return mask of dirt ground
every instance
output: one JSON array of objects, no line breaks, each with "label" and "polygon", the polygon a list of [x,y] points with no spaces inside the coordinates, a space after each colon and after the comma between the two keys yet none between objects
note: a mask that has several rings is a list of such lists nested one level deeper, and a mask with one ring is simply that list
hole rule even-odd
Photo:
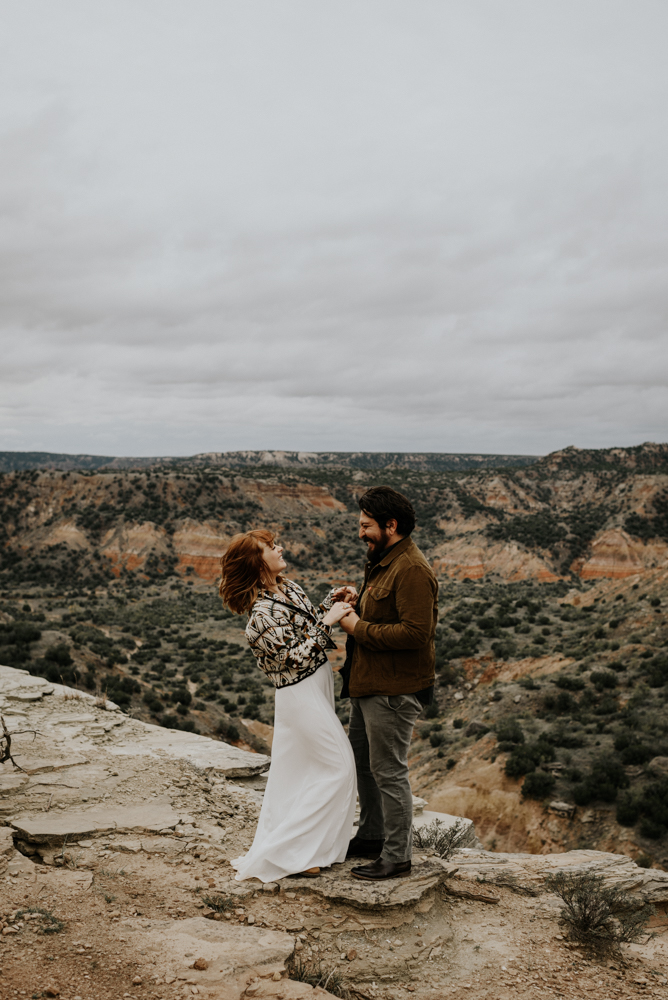
[{"label": "dirt ground", "polygon": [[[259,927],[288,935],[298,961],[336,971],[355,998],[448,997],[488,998],[525,997],[668,997],[668,985],[663,973],[667,924],[665,916],[656,919],[656,940],[627,950],[623,960],[593,961],[569,946],[560,933],[554,896],[525,897],[505,889],[495,890],[498,903],[461,899],[436,892],[426,896],[417,908],[366,913],[323,899],[317,888],[284,879],[275,895],[265,892],[258,883],[244,883],[225,923],[239,925],[239,935],[254,935]],[[279,961],[248,969],[239,977],[213,962],[207,970],[191,968],[200,955],[169,950],[170,933],[210,911],[204,898],[228,892],[231,870],[227,861],[194,856],[173,838],[153,838],[174,842],[174,856],[148,854],[129,840],[130,849],[109,851],[104,838],[75,851],[76,868],[40,866],[26,860],[26,870],[5,877],[0,885],[0,914],[5,927],[0,938],[0,993],[2,999],[56,997],[62,1000],[118,1000],[129,997],[163,1000],[200,996],[223,1000],[242,996],[291,996]],[[30,907],[45,910],[64,924],[56,933],[42,933],[47,917],[25,913]]]}]

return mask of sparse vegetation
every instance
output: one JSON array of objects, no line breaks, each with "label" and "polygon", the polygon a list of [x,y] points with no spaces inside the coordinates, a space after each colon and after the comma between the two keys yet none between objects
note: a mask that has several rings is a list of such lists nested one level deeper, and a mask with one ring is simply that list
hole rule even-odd
[{"label": "sparse vegetation", "polygon": [[655,910],[648,902],[643,904],[620,888],[606,886],[602,876],[595,874],[577,874],[558,872],[546,879],[546,889],[560,897],[564,904],[559,917],[571,940],[593,951],[602,952],[618,951],[620,944],[640,941],[646,933],[647,925]]},{"label": "sparse vegetation", "polygon": [[14,919],[18,921],[27,914],[37,915],[37,919],[31,921],[33,927],[35,927],[39,933],[46,935],[59,933],[65,929],[65,922],[58,918],[49,910],[33,906],[28,906],[16,912]]},{"label": "sparse vegetation", "polygon": [[213,895],[206,895],[202,896],[202,902],[208,907],[218,913],[224,913],[228,911],[232,911],[237,904],[235,898],[231,896],[223,896],[218,893]]},{"label": "sparse vegetation", "polygon": [[350,994],[341,973],[335,968],[323,967],[321,960],[306,962],[293,954],[288,966],[288,979],[306,983],[314,988],[318,987],[343,1000],[348,1000]]},{"label": "sparse vegetation", "polygon": [[455,850],[469,845],[471,840],[471,831],[467,823],[462,819],[457,819],[455,823],[449,826],[437,819],[421,827],[413,827],[413,838],[414,846],[420,849],[431,849],[440,858],[446,860],[450,858]]}]

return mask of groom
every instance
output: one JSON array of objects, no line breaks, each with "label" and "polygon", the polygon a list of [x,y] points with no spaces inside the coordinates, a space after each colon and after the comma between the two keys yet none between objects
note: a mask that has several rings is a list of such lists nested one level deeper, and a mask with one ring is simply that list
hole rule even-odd
[{"label": "groom", "polygon": [[[407,758],[414,725],[423,707],[432,700],[435,671],[434,637],[437,619],[437,582],[430,565],[410,537],[415,525],[415,511],[407,498],[388,486],[373,487],[360,498],[359,538],[367,542],[368,558],[358,609],[342,619],[341,625],[348,635],[346,667],[349,671],[349,693],[351,700],[349,738],[355,755],[361,812],[358,833],[349,844],[348,857],[375,858],[374,862],[351,869],[358,879],[382,880],[409,875],[411,867],[412,839],[412,793],[409,780]],[[345,676],[342,696],[347,696]]]}]

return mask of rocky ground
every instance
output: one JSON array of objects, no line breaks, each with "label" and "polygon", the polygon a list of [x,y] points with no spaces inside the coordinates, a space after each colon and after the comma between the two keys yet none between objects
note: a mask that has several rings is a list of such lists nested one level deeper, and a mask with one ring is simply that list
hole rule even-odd
[{"label": "rocky ground", "polygon": [[[350,863],[332,867],[318,879],[287,879],[273,886],[235,882],[229,861],[250,846],[269,759],[195,734],[151,726],[122,714],[114,705],[10,668],[0,668],[0,706],[20,771],[7,761],[0,766],[0,973],[3,999],[57,997],[61,1000],[107,1000],[130,997],[166,1000],[196,996],[233,1000],[241,997],[294,998],[349,994],[350,998],[527,997],[668,997],[665,969],[668,957],[668,873],[638,867],[630,858],[588,850],[548,855],[507,855],[464,848],[444,862],[429,850],[416,850],[410,879],[369,885],[350,878]],[[607,960],[594,960],[570,944],[558,922],[558,899],[545,891],[545,876],[560,868],[599,871],[607,880],[655,904],[654,938]],[[318,969],[328,990],[312,987]]]}]

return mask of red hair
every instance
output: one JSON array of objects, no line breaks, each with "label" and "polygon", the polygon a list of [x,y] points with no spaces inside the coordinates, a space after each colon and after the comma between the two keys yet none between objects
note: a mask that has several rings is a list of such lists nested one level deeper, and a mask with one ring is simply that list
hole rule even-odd
[{"label": "red hair", "polygon": [[[275,543],[275,535],[268,530],[252,530],[234,535],[221,559],[222,580],[218,589],[224,604],[237,614],[248,613],[252,607],[262,586],[266,566],[263,555],[262,544],[272,548]],[[281,583],[281,576],[276,579]]]}]

